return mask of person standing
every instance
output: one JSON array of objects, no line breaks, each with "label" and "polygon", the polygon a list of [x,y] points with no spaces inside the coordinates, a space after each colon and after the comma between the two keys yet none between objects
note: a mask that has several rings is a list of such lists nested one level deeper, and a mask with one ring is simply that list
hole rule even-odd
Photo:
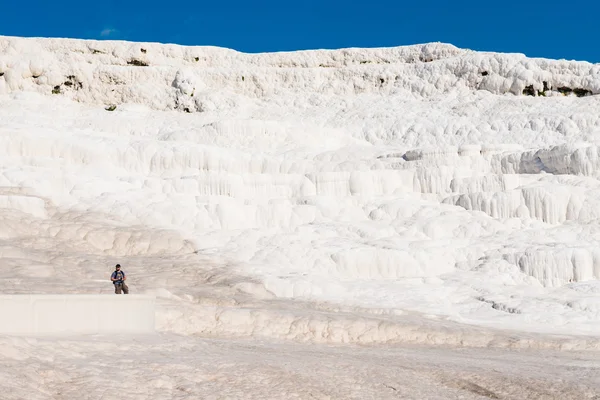
[{"label": "person standing", "polygon": [[115,271],[111,275],[111,281],[113,282],[115,289],[115,294],[121,294],[122,291],[125,295],[129,293],[128,287],[125,282],[126,278],[126,274],[121,269],[120,263],[115,265]]}]

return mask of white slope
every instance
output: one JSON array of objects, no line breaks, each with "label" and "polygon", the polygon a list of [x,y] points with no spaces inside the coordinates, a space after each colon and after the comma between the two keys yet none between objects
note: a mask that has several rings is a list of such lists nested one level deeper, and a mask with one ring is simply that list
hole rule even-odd
[{"label": "white slope", "polygon": [[600,64],[527,58],[523,55],[472,52],[441,43],[385,49],[355,49],[248,55],[225,49],[141,43],[0,37],[0,272],[5,293],[111,293],[108,277],[117,261],[125,267],[133,292],[158,295],[158,330],[164,334],[265,338],[334,343],[404,343],[515,347],[597,348],[600,344],[592,336],[600,330],[600,180]]}]

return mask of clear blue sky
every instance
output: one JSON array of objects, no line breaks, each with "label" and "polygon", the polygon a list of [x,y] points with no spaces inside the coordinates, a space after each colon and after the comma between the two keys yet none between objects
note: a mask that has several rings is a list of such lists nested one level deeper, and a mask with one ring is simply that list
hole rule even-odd
[{"label": "clear blue sky", "polygon": [[562,58],[600,62],[600,0],[508,0],[502,1],[476,0],[303,0],[295,1],[275,0],[153,1],[104,0],[100,1],[44,0],[6,1],[0,6],[0,35],[130,40],[193,45],[211,45],[231,48],[246,52],[255,52],[344,47],[386,47],[439,41],[470,49],[522,53],[532,57]]}]

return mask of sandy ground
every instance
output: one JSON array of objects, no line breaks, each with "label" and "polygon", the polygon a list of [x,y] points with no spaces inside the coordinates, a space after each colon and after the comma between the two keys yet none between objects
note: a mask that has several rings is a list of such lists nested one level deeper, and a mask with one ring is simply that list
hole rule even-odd
[{"label": "sandy ground", "polygon": [[42,399],[330,399],[600,399],[600,357],[594,352],[487,349],[459,349],[410,346],[386,346],[372,347],[295,344],[272,341],[208,339],[165,334],[146,336],[81,337],[65,339],[1,338],[2,353],[0,385],[5,400]]}]

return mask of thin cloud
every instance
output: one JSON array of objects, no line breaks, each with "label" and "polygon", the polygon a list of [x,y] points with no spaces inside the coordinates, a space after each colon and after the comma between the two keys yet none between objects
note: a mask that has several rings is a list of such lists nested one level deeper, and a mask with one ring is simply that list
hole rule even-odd
[{"label": "thin cloud", "polygon": [[118,35],[119,34],[119,30],[114,28],[107,28],[109,27],[105,28],[100,32],[100,36],[106,38],[110,37],[114,37]]}]

